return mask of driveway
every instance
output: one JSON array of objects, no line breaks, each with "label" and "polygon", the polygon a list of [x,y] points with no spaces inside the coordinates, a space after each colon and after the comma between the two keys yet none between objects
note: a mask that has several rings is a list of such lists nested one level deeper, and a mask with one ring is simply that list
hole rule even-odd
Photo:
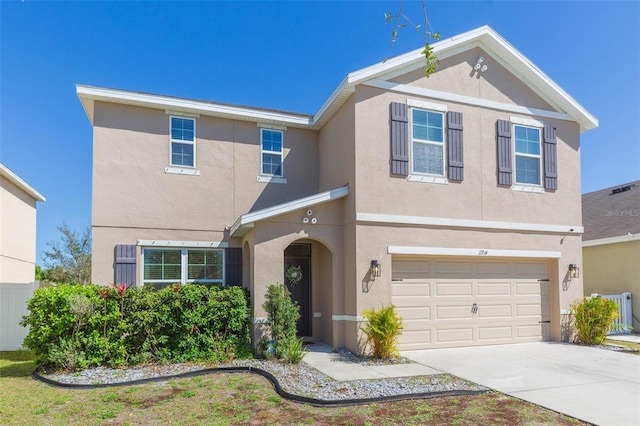
[{"label": "driveway", "polygon": [[598,425],[633,426],[640,425],[640,356],[595,348],[567,344],[542,342],[536,343],[414,351],[406,351],[401,354],[418,363],[455,375],[513,396]]}]

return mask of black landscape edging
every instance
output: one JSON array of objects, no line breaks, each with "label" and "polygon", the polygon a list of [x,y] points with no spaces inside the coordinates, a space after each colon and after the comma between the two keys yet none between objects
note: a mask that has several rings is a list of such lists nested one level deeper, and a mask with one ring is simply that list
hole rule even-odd
[{"label": "black landscape edging", "polygon": [[334,400],[325,400],[296,395],[283,390],[275,376],[264,370],[249,366],[241,367],[225,367],[211,368],[166,376],[162,376],[123,382],[100,384],[84,384],[62,383],[43,376],[36,371],[32,372],[32,377],[51,386],[70,389],[91,389],[138,385],[200,376],[215,373],[239,373],[246,372],[258,374],[267,379],[272,385],[277,394],[286,399],[299,403],[320,407],[339,407],[384,402],[393,402],[406,400],[425,399],[454,396],[475,395],[486,393],[491,390],[461,390],[430,392],[411,394],[403,394],[370,398],[361,398]]}]

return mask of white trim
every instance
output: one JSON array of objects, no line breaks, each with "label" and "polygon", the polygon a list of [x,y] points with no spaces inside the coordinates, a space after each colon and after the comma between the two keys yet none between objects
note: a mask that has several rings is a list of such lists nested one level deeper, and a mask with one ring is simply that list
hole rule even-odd
[{"label": "white trim", "polygon": [[200,118],[200,115],[198,114],[192,114],[180,112],[179,111],[165,110],[165,113],[168,115],[173,116],[177,116],[191,118],[197,119],[195,118]]},{"label": "white trim", "polygon": [[165,167],[165,170],[164,170],[166,174],[177,174],[184,175],[199,176],[200,174],[200,170],[192,168],[185,168],[173,166],[168,166],[170,167]]},{"label": "white trim", "polygon": [[355,315],[332,315],[332,320],[335,321],[349,321],[360,322],[365,321],[365,320],[364,316],[359,315],[353,316]]},{"label": "white trim", "polygon": [[6,179],[33,198],[34,200],[42,202],[46,201],[46,198],[40,193],[28,184],[21,178],[7,167],[4,164],[0,163],[0,176]]},{"label": "white trim", "polygon": [[516,185],[512,185],[511,190],[515,191],[533,193],[545,193],[545,189],[541,186],[532,186],[520,184]]},{"label": "white trim", "polygon": [[411,182],[431,183],[438,184],[448,184],[449,182],[447,178],[445,177],[440,177],[420,175],[413,175],[413,174],[408,176],[407,180]]},{"label": "white trim", "polygon": [[447,112],[447,105],[443,104],[435,103],[422,100],[412,99],[408,98],[407,101],[407,105],[410,107],[414,107],[422,109],[427,109],[440,112]]},{"label": "white trim", "polygon": [[285,184],[287,183],[287,178],[280,177],[276,176],[257,176],[255,181],[262,183]]},{"label": "white trim", "polygon": [[416,255],[451,256],[497,257],[541,258],[561,258],[561,251],[521,250],[502,250],[475,248],[454,248],[432,247],[388,246],[388,254]]},{"label": "white trim", "polygon": [[137,246],[152,247],[169,247],[192,248],[225,248],[229,246],[227,242],[205,241],[190,241],[168,240],[137,240],[136,244]]},{"label": "white trim", "polygon": [[281,126],[264,123],[259,123],[261,122],[257,123],[257,127],[262,128],[274,130],[286,131],[287,129],[287,127],[285,126]]},{"label": "white trim", "polygon": [[320,312],[314,312],[313,315],[314,318],[320,318],[322,317],[322,313]]},{"label": "white trim", "polygon": [[544,126],[543,122],[536,120],[528,118],[514,116],[510,116],[510,122],[514,124],[522,125],[526,126],[533,127],[543,128]]},{"label": "white trim", "polygon": [[489,108],[508,112],[526,114],[542,117],[568,121],[576,121],[569,114],[529,107],[509,104],[478,98],[434,90],[422,88],[381,80],[373,79],[373,80],[362,82],[362,85],[388,90],[404,94],[422,96],[438,100],[450,101],[456,103]]},{"label": "white trim", "polygon": [[253,227],[255,222],[298,210],[303,209],[347,196],[349,192],[348,186],[338,188],[295,200],[271,207],[244,214],[239,217],[230,229],[230,236],[235,237],[240,237],[245,235]]},{"label": "white trim", "polygon": [[255,324],[266,324],[269,322],[267,317],[253,317],[251,321]]},{"label": "white trim", "polygon": [[592,240],[583,241],[581,246],[586,247],[604,245],[609,244],[622,243],[627,242],[636,241],[640,240],[640,232],[635,234],[630,234],[622,236],[604,238]]},{"label": "white trim", "polygon": [[[197,137],[196,124],[196,118],[176,116],[170,115],[169,118],[169,140],[170,144],[169,155],[169,163],[170,167],[181,168],[191,168],[196,169],[196,141]],[[172,159],[173,159],[172,150],[173,143],[175,143],[187,145],[191,144],[193,147],[193,162],[192,166],[179,164],[177,165],[173,164]],[[186,120],[191,120],[193,123],[193,141],[172,138],[172,119],[174,118]],[[164,172],[167,172],[166,168]]]},{"label": "white trim", "polygon": [[580,234],[584,232],[583,226],[572,226],[541,224],[522,223],[495,221],[474,220],[415,216],[393,215],[366,213],[357,212],[356,215],[356,221],[363,222],[401,224],[458,228],[495,229],[503,230],[569,234]]}]

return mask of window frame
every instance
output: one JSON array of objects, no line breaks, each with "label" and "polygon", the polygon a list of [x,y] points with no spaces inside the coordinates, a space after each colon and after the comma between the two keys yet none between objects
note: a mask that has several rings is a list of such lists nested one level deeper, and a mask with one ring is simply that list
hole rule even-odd
[{"label": "window frame", "polygon": [[[409,117],[410,145],[409,149],[410,153],[410,171],[409,175],[446,179],[447,177],[447,132],[445,119],[446,119],[447,108],[431,108],[426,106],[420,106],[409,103]],[[415,163],[414,158],[414,144],[415,142],[442,147],[442,174],[427,173],[416,171],[414,168]],[[414,110],[423,111],[430,113],[438,114],[441,116],[442,130],[442,142],[418,139],[414,138],[414,119],[413,114]],[[421,180],[415,178],[413,180]]]},{"label": "window frame", "polygon": [[[513,166],[513,186],[522,186],[535,187],[537,188],[542,187],[544,178],[543,155],[543,147],[542,132],[543,128],[536,123],[514,122],[512,121],[512,128]],[[516,149],[516,127],[535,129],[538,133],[538,140],[539,154],[518,153]],[[534,158],[538,160],[538,183],[520,182],[518,180],[518,175],[517,160],[518,156],[528,158]]]},{"label": "window frame", "polygon": [[[267,128],[260,128],[260,176],[264,176],[278,178],[284,178],[284,131],[279,129]],[[264,137],[264,132],[268,132],[279,133],[281,136],[281,151],[277,151],[265,150],[263,145]],[[272,174],[264,173],[264,154],[276,155],[280,155],[280,174]]]},{"label": "window frame", "polygon": [[[170,144],[169,148],[169,164],[173,167],[195,169],[196,167],[196,140],[197,138],[196,119],[191,117],[187,117],[176,115],[169,115],[169,140]],[[191,165],[175,164],[173,161],[173,143],[177,143],[185,145],[193,145],[193,164]],[[193,122],[193,140],[191,141],[186,140],[182,139],[173,139],[173,119],[188,120]]]},{"label": "window frame", "polygon": [[[142,285],[150,284],[154,285],[156,284],[165,285],[176,284],[187,285],[195,282],[207,284],[218,284],[225,285],[225,248],[214,248],[192,247],[183,248],[175,247],[155,247],[143,246],[141,257],[141,281]],[[146,265],[145,258],[145,250],[166,250],[179,251],[181,263],[180,266],[180,279],[163,279],[159,280],[145,279],[145,269]],[[188,255],[190,251],[201,251],[220,252],[221,256],[221,263],[222,273],[220,279],[188,279],[188,272],[189,265],[188,260]]]}]

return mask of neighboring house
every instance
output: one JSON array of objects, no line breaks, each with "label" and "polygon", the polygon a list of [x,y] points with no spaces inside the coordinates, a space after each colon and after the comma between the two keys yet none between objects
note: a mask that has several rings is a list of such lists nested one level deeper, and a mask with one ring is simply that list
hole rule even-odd
[{"label": "neighboring house", "polygon": [[267,285],[284,281],[289,266],[300,266],[303,278],[292,290],[302,312],[298,333],[335,346],[359,350],[362,310],[395,304],[405,323],[400,349],[432,348],[562,339],[563,315],[583,293],[582,280],[568,278],[569,264],[581,265],[580,133],[598,126],[596,119],[497,33],[485,26],[433,44],[440,63],[436,73],[425,79],[421,49],[348,74],[314,116],[302,114],[81,85],[76,90],[93,128],[92,280],[98,283],[120,282],[158,285],[193,281],[245,285],[251,293],[255,338],[266,319],[262,306]]},{"label": "neighboring house", "polygon": [[584,194],[582,200],[584,232],[583,236],[584,288],[585,296],[594,293],[616,295],[629,291],[632,296],[633,328],[640,331],[640,323],[638,319],[640,312],[640,180]]},{"label": "neighboring house", "polygon": [[18,325],[22,316],[28,313],[26,307],[26,299],[31,296],[34,288],[36,252],[36,203],[45,201],[45,197],[28,184],[3,164],[0,163],[0,343],[0,350],[8,350],[19,349],[28,330]]}]

